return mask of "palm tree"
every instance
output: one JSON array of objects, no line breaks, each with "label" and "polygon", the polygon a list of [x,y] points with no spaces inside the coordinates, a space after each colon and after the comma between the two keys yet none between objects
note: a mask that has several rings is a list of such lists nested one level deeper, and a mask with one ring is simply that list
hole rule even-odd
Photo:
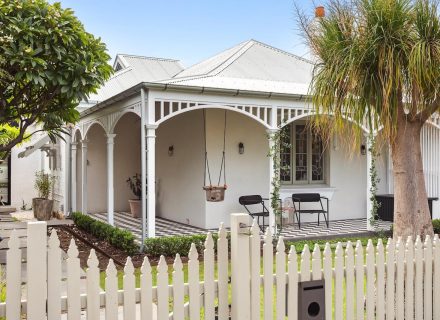
[{"label": "palm tree", "polygon": [[[327,6],[327,13],[324,17],[311,19],[300,13],[299,20],[307,42],[317,60],[311,85],[313,107],[318,115],[315,120],[318,127],[326,127],[341,132],[347,128],[342,119],[349,117],[359,124],[364,124],[374,131],[390,145],[392,156],[395,200],[394,215],[394,236],[433,235],[428,205],[424,178],[420,140],[421,130],[426,121],[435,113],[440,111],[440,24],[437,1],[420,0],[331,0]],[[332,118],[320,115],[333,114]]]}]

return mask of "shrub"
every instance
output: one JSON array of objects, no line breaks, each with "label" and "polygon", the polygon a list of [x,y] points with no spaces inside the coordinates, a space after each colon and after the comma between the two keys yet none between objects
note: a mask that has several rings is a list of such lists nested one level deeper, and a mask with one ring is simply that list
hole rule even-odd
[{"label": "shrub", "polygon": [[126,252],[131,255],[136,253],[138,251],[138,247],[135,241],[135,237],[131,232],[115,227],[103,222],[97,220],[87,215],[83,214],[79,212],[74,212],[76,213],[72,213],[72,218],[76,226],[82,230],[93,235],[94,236],[99,239],[108,241],[113,246]]},{"label": "shrub", "polygon": [[[194,243],[196,247],[199,254],[203,253],[204,247],[204,243],[206,239],[207,235],[202,234],[198,235],[174,236],[154,238],[150,238],[145,240],[144,245],[144,252],[150,256],[154,256],[158,257],[161,255],[173,257],[178,253],[181,256],[188,256],[192,243]],[[218,236],[219,235],[213,233],[214,247],[216,250]]]},{"label": "shrub", "polygon": [[436,234],[440,234],[440,219],[433,219],[432,222],[435,235]]}]

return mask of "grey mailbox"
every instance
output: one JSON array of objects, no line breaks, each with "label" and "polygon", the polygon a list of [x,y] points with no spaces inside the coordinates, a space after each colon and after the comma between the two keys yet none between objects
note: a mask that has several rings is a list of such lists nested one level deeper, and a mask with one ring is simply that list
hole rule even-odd
[{"label": "grey mailbox", "polygon": [[[324,280],[317,280],[313,281],[302,282],[298,283],[298,319],[305,320],[325,320],[325,284]],[[288,303],[286,303],[286,316],[287,314],[287,307]],[[287,294],[286,295],[286,299],[289,298]],[[286,289],[286,293],[289,292]]]}]

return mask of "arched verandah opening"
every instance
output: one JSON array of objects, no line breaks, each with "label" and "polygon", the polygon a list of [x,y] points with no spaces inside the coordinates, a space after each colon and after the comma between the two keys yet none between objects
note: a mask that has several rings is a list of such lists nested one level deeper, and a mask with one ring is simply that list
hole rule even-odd
[{"label": "arched verandah opening", "polygon": [[87,209],[88,213],[98,213],[107,212],[107,201],[106,197],[107,181],[107,168],[106,155],[107,151],[106,146],[107,136],[103,127],[98,123],[93,123],[86,133],[87,153],[87,159],[86,163],[87,167]]},{"label": "arched verandah opening", "polygon": [[127,179],[141,173],[141,140],[140,131],[141,121],[139,116],[131,111],[121,116],[116,123],[112,132],[115,134],[114,143],[114,205],[115,211],[130,213],[129,200],[136,198],[130,189],[127,183]]},{"label": "arched verandah opening", "polygon": [[[237,199],[243,195],[260,194],[264,197],[269,197],[270,187],[269,160],[267,156],[269,145],[265,126],[245,114],[229,108],[208,107],[189,110],[173,116],[161,123],[156,130],[156,214],[161,217],[203,228],[217,228],[221,222],[229,223],[230,212],[239,212],[243,210]],[[223,202],[207,202],[203,186],[205,162],[204,153],[204,121],[202,108],[206,113],[206,142],[212,181],[212,185],[217,185],[222,157],[225,109],[227,113],[226,138],[226,176],[228,188]],[[239,153],[239,143],[244,145],[244,153]],[[224,184],[222,178],[219,184]]]}]

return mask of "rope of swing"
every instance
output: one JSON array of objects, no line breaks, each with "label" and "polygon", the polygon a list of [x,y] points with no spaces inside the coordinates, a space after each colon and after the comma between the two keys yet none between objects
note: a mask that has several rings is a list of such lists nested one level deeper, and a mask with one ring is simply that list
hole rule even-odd
[{"label": "rope of swing", "polygon": [[204,186],[206,186],[206,174],[208,171],[209,182],[210,187],[212,184],[210,172],[208,156],[207,155],[207,147],[206,128],[206,113],[204,108],[203,111],[203,117],[204,135],[204,145],[205,161],[204,180]]},{"label": "rope of swing", "polygon": [[[219,176],[218,181],[218,186],[220,186],[221,177],[223,172],[224,185],[226,186],[226,165],[225,154],[226,140],[227,118],[227,112],[225,109],[224,118],[224,125],[223,144],[222,159],[221,163]],[[206,175],[208,172],[209,184],[212,187],[212,183],[209,164],[207,149],[206,120],[206,112],[204,108],[203,111],[203,118],[204,140],[205,161],[204,180],[204,186],[206,186]]]},{"label": "rope of swing", "polygon": [[227,114],[225,109],[224,120],[224,126],[223,143],[222,160],[220,168],[220,172],[218,180],[218,184],[220,187],[220,182],[222,174],[222,172],[223,170],[224,184],[226,187],[226,170],[225,151],[226,133],[227,118]]}]

